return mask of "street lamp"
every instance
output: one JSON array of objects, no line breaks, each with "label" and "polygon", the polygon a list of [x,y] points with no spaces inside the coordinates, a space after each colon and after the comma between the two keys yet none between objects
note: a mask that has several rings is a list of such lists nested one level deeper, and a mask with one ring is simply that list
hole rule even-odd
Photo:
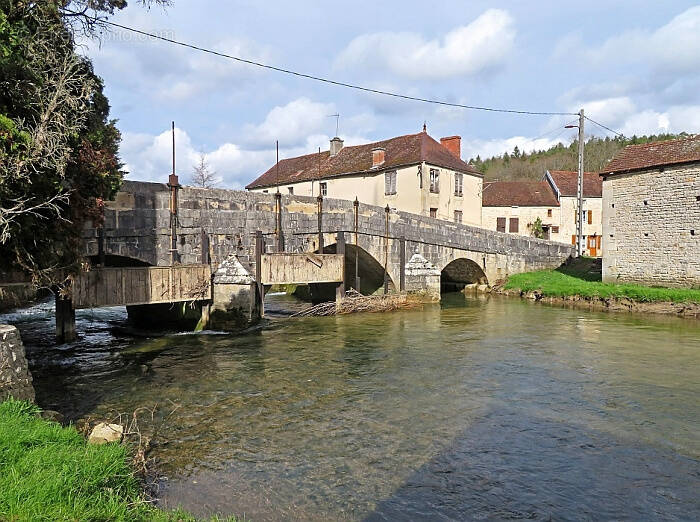
[{"label": "street lamp", "polygon": [[577,234],[577,255],[581,256],[583,252],[583,208],[582,204],[583,198],[583,167],[584,145],[584,111],[582,108],[579,112],[579,125],[566,125],[565,128],[578,128],[578,176],[577,191],[578,211]]}]

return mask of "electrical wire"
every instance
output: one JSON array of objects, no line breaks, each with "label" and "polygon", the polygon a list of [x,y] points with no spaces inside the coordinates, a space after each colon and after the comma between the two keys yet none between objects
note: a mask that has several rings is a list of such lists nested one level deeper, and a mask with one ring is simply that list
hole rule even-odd
[{"label": "electrical wire", "polygon": [[254,66],[282,73],[316,81],[370,93],[419,102],[466,109],[492,112],[528,115],[549,115],[553,116],[568,115],[576,115],[576,113],[520,110],[468,105],[427,98],[418,97],[356,85],[296,71],[289,69],[274,66],[205,48],[200,46],[180,41],[106,20],[100,20],[101,23],[180,46]]},{"label": "electrical wire", "polygon": [[624,135],[592,119],[587,116],[584,115],[584,118],[594,124],[597,125],[602,128],[611,132],[620,137],[624,137]]},{"label": "electrical wire", "polygon": [[556,131],[561,129],[560,133],[556,135],[553,139],[555,139],[559,136],[566,130],[566,126],[571,125],[576,122],[576,120],[572,120],[574,121],[564,124],[564,126],[558,126],[532,139],[534,141],[543,138],[548,135]]}]

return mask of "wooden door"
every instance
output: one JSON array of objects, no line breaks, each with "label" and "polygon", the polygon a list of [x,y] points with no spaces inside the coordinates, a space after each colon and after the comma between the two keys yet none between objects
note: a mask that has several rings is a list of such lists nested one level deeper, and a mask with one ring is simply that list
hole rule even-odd
[{"label": "wooden door", "polygon": [[588,245],[589,255],[592,257],[597,257],[598,249],[598,243],[597,236],[588,236]]}]

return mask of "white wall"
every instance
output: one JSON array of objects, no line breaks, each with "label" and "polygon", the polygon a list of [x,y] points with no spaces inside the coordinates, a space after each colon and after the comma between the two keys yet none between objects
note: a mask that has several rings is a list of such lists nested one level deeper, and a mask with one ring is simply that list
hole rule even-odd
[{"label": "white wall", "polygon": [[[519,235],[534,237],[532,226],[527,226],[534,223],[539,216],[543,225],[550,225],[559,226],[560,220],[560,207],[517,206],[513,207],[482,207],[482,226],[490,230],[497,230],[497,217],[506,217],[506,227],[505,232],[509,233],[509,218],[519,218]],[[550,226],[550,240],[562,242],[567,242],[560,229],[559,233],[553,233]],[[548,217],[548,210],[552,210],[552,217]]]},{"label": "white wall", "polygon": [[[430,169],[437,167],[424,163],[420,167],[424,185],[420,189],[419,166],[415,165],[403,168],[378,170],[374,173],[325,179],[320,181],[328,184],[326,197],[349,200],[353,200],[357,197],[362,203],[380,206],[389,206],[398,210],[429,216],[431,207],[438,209],[437,219],[453,221],[455,209],[463,212],[462,223],[472,225],[481,226],[481,217],[482,177],[463,172],[463,197],[455,196],[455,171],[440,168],[440,191],[436,194],[430,193]],[[280,193],[289,194],[288,188],[292,186],[294,195],[311,196],[315,197],[319,195],[319,180],[280,185]],[[385,195],[385,174],[387,170],[397,170],[396,195]],[[253,189],[253,191],[275,193],[276,187],[262,189]]]}]

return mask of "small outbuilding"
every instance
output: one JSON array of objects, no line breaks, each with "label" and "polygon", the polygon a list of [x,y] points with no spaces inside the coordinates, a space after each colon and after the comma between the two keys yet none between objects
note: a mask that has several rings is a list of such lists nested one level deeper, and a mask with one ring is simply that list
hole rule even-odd
[{"label": "small outbuilding", "polygon": [[601,173],[602,179],[603,254],[602,271],[603,280],[609,282],[631,282],[654,286],[700,287],[700,135],[680,139],[628,146],[618,153]]}]

